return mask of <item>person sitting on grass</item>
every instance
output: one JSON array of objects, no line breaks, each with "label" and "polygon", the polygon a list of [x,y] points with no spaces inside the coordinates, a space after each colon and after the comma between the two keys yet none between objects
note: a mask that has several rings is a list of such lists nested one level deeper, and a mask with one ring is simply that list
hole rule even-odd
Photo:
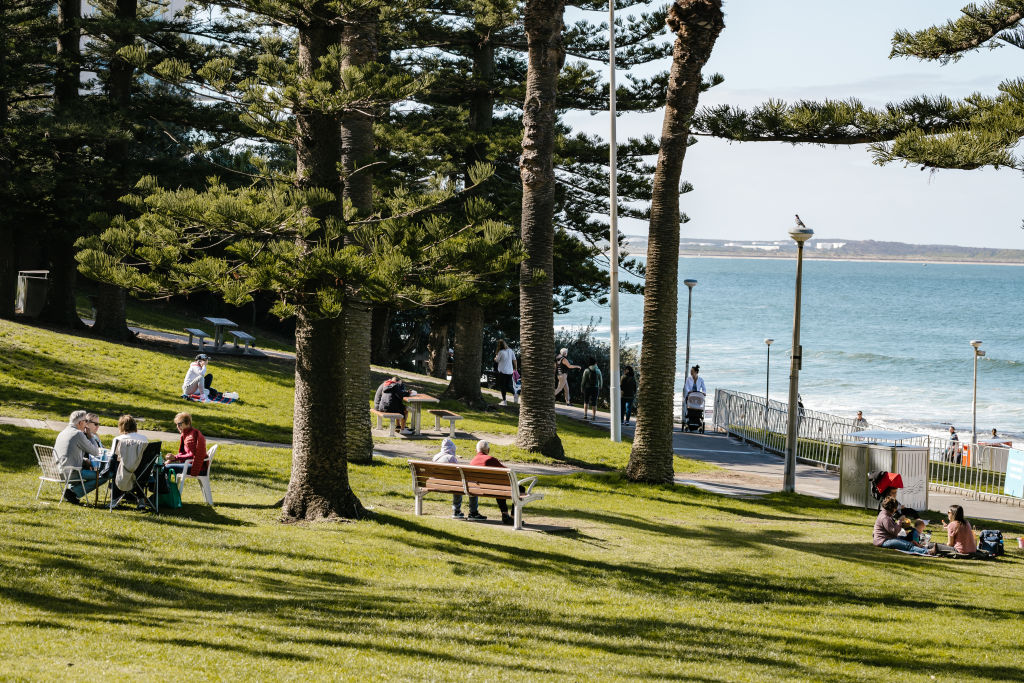
[{"label": "person sitting on grass", "polygon": [[101,450],[89,437],[87,430],[89,420],[87,411],[77,410],[70,414],[68,425],[58,434],[53,447],[54,454],[57,465],[65,475],[67,469],[80,469],[84,487],[80,484],[69,484],[63,494],[63,500],[76,505],[80,504],[79,497],[98,487],[97,473],[86,455],[98,456]]},{"label": "person sitting on grass", "polygon": [[907,539],[899,537],[901,527],[896,518],[899,504],[895,498],[891,497],[885,499],[875,522],[873,532],[873,544],[879,547],[890,548],[913,553],[934,555],[936,550],[917,546]]},{"label": "person sitting on grass", "polygon": [[[488,442],[484,440],[479,440],[476,446],[477,453],[470,463],[471,466],[504,468],[505,466],[496,458],[490,455],[490,446]],[[506,500],[499,498],[496,501],[502,517],[502,523],[508,525],[513,524],[513,517],[509,515]],[[487,519],[481,515],[475,517],[470,513],[470,519]]]},{"label": "person sitting on grass", "polygon": [[174,419],[175,425],[181,435],[179,443],[179,450],[177,454],[165,456],[165,468],[177,470],[180,476],[184,474],[188,461],[192,461],[188,472],[192,476],[200,476],[206,468],[205,461],[207,457],[206,440],[203,434],[192,425],[192,418],[189,413],[183,412],[177,414]]},{"label": "person sitting on grass", "polygon": [[950,506],[948,513],[949,523],[943,518],[942,523],[948,534],[948,544],[956,553],[969,555],[977,553],[978,548],[972,527],[969,522],[965,520],[962,506],[954,504]]},{"label": "person sitting on grass", "polygon": [[186,373],[182,386],[182,396],[186,398],[197,394],[201,395],[205,392],[211,399],[219,396],[219,392],[212,388],[212,373],[207,372],[209,356],[201,353],[195,356]]},{"label": "person sitting on grass", "polygon": [[[441,450],[431,458],[433,462],[458,464],[459,460],[456,454],[456,446],[453,440],[449,438],[445,438],[442,442]],[[487,518],[478,513],[478,496],[469,496],[469,518],[475,520],[483,520]],[[453,519],[464,519],[467,517],[461,512],[462,494],[453,494]]]}]

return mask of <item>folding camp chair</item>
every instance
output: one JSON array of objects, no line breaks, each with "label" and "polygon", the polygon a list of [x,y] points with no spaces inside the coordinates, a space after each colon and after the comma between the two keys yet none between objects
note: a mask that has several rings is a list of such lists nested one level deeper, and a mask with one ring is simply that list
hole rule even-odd
[{"label": "folding camp chair", "polygon": [[85,484],[81,472],[81,468],[66,467],[62,468],[57,464],[55,455],[52,446],[34,444],[33,448],[42,473],[39,478],[40,482],[37,492],[36,500],[38,500],[44,483],[49,482],[61,484],[61,492],[58,506],[64,499],[64,491],[73,483],[79,483],[84,490]]},{"label": "folding camp chair", "polygon": [[[162,442],[150,442],[144,450],[139,463],[134,472],[132,488],[128,490],[123,490],[117,487],[116,478],[111,480],[110,510],[117,506],[128,494],[134,495],[140,505],[159,513],[159,493],[161,470],[159,462]],[[154,492],[150,495],[149,488],[152,487]]]}]

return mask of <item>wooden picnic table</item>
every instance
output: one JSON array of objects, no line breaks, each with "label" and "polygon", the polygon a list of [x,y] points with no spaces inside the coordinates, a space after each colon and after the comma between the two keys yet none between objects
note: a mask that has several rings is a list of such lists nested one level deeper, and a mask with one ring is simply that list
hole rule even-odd
[{"label": "wooden picnic table", "polygon": [[426,394],[418,393],[415,395],[405,397],[404,402],[408,407],[411,414],[411,421],[413,424],[413,431],[417,436],[421,431],[421,409],[424,404],[435,404],[439,403],[439,399]]},{"label": "wooden picnic table", "polygon": [[215,326],[214,345],[215,350],[220,350],[224,343],[224,333],[227,328],[235,328],[239,326],[232,321],[225,318],[213,317],[204,317],[203,319],[211,324]]}]

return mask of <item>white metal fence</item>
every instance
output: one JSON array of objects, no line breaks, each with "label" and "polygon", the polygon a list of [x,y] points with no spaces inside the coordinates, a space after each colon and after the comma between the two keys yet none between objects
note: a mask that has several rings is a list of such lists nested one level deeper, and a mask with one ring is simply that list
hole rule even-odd
[{"label": "white metal fence", "polygon": [[[1003,496],[1009,448],[980,445],[975,447],[967,443],[925,436],[903,441],[905,445],[926,446],[929,451],[929,483],[971,492]],[[788,420],[788,404],[781,402],[730,390],[718,389],[715,394],[714,426],[778,454],[784,454]],[[858,430],[853,419],[802,409],[798,428],[797,457],[821,464],[838,467],[843,436]]]}]

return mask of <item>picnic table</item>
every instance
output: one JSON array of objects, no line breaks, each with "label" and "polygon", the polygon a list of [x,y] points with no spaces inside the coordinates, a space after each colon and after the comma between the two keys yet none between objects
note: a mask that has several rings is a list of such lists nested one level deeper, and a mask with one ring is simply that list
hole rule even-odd
[{"label": "picnic table", "polygon": [[215,350],[220,350],[224,343],[225,330],[229,328],[235,328],[239,326],[232,321],[225,318],[213,317],[204,317],[203,319],[211,324],[215,327],[214,342],[214,346]]},{"label": "picnic table", "polygon": [[426,394],[419,393],[415,395],[405,397],[404,402],[408,407],[410,412],[410,420],[412,423],[412,427],[414,434],[419,435],[421,431],[421,409],[424,404],[435,404],[439,403],[439,399]]}]

